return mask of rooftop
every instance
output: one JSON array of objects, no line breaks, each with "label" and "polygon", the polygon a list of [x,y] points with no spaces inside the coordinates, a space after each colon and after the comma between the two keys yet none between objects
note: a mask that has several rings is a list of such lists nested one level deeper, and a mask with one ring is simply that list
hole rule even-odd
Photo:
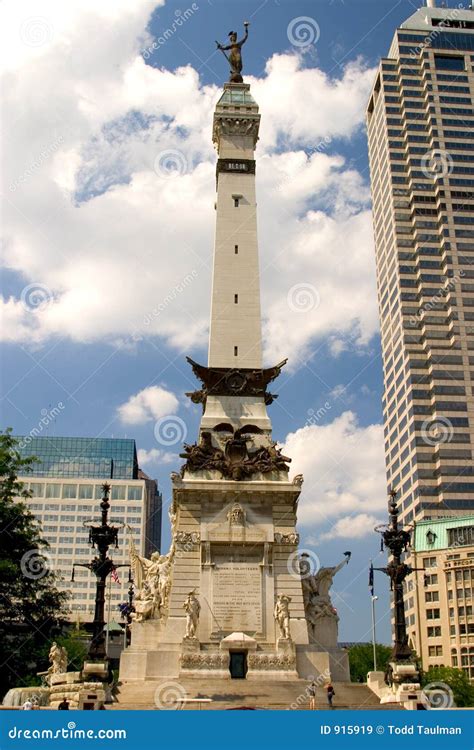
[{"label": "rooftop", "polygon": [[104,479],[138,479],[138,467],[135,441],[131,439],[72,437],[48,437],[16,436],[19,442],[18,449],[22,457],[36,456],[39,461],[33,464],[28,476],[57,477],[82,477]]}]

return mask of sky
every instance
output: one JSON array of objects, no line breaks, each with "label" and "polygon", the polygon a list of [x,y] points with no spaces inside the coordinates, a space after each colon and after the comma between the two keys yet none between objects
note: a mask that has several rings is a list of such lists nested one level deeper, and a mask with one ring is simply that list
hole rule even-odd
[{"label": "sky", "polygon": [[[215,155],[211,139],[212,112],[229,70],[215,43],[248,20],[250,35],[244,49],[244,75],[259,106],[262,119],[257,154],[257,193],[265,363],[271,365],[288,356],[289,362],[271,390],[280,396],[269,409],[275,437],[292,460],[290,475],[305,474],[298,519],[301,544],[326,565],[338,564],[345,550],[352,550],[351,562],[335,579],[332,598],[340,616],[340,641],[369,641],[371,636],[367,570],[370,557],[383,566],[375,524],[385,521],[386,507],[381,400],[383,385],[378,323],[365,118],[365,108],[379,58],[387,53],[395,28],[420,6],[410,0],[206,0],[163,3],[155,0],[2,0],[1,14],[2,138],[2,425],[24,436],[37,427],[44,435],[131,437],[137,442],[141,467],[158,481],[166,509],[170,500],[170,472],[180,467],[180,444],[196,440],[201,410],[184,396],[198,386],[184,357],[206,363],[215,211]],[[390,641],[388,581],[381,572],[376,583],[378,639]],[[169,526],[164,513],[163,547],[169,544]]]}]

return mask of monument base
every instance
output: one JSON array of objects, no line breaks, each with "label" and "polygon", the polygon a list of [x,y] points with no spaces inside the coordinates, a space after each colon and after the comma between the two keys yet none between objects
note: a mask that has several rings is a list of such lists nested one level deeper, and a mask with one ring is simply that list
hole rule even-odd
[{"label": "monument base", "polygon": [[385,680],[385,674],[379,671],[375,672],[369,672],[367,676],[367,686],[380,700],[381,705],[385,704],[396,703],[402,704],[405,709],[416,710],[420,704],[427,708],[431,708],[429,700],[421,687],[418,670],[414,664],[404,664],[390,663],[393,679],[392,685],[388,685]]},{"label": "monument base", "polygon": [[327,679],[327,681],[340,682],[350,682],[350,677],[349,660],[347,652],[338,648],[322,651],[319,646],[310,644],[311,645],[296,645],[296,663],[297,672],[299,677],[305,679]]}]

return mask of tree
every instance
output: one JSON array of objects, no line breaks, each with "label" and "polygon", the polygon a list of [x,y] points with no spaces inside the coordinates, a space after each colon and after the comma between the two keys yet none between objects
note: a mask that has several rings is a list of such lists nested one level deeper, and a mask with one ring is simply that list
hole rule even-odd
[{"label": "tree", "polygon": [[[368,672],[374,670],[373,657],[373,645],[370,643],[356,644],[350,647],[348,652],[350,668],[350,674],[352,682],[366,682]],[[381,644],[376,644],[377,666],[377,671],[385,671],[389,662],[392,650],[391,647]]]},{"label": "tree", "polygon": [[434,707],[441,707],[445,708],[450,706],[452,699],[457,707],[470,707],[474,706],[474,687],[470,682],[465,670],[449,667],[439,666],[437,667],[432,667],[426,672],[422,673],[422,685],[424,689],[427,688],[427,694],[431,701]]},{"label": "tree", "polygon": [[57,576],[50,568],[47,543],[42,537],[40,527],[24,501],[31,496],[17,476],[31,471],[35,458],[23,458],[18,449],[18,441],[11,435],[11,429],[0,433],[0,662],[1,668],[0,693],[5,693],[10,687],[31,684],[31,678],[39,671],[48,667],[47,655],[48,647],[55,636],[61,633],[67,595],[56,588]]}]

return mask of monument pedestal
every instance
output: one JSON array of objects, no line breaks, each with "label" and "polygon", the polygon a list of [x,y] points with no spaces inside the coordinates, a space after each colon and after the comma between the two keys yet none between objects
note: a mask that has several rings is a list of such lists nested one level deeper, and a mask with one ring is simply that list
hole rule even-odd
[{"label": "monument pedestal", "polygon": [[350,682],[350,677],[349,660],[347,652],[338,648],[327,650],[322,650],[321,646],[314,644],[297,646],[296,651],[297,671],[300,678],[309,680],[321,678],[321,679],[334,682]]}]

